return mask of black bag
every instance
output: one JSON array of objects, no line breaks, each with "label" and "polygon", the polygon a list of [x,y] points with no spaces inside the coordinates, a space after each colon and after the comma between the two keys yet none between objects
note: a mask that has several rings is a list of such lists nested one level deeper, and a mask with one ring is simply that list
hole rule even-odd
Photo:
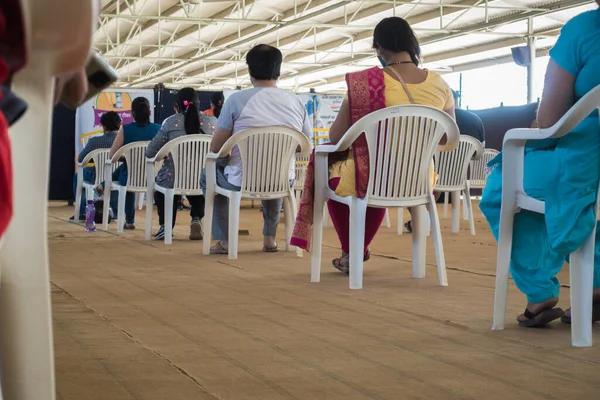
[{"label": "black bag", "polygon": [[[103,200],[96,200],[94,203],[95,211],[96,209],[94,221],[97,224],[101,224],[103,221],[103,207],[104,203]],[[109,217],[108,221],[109,223],[113,220],[112,219],[109,214]]]}]

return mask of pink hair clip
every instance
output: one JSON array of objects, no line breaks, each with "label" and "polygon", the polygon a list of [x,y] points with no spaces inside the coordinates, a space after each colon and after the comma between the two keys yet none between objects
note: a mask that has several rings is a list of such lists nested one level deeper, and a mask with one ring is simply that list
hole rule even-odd
[{"label": "pink hair clip", "polygon": [[185,100],[184,99],[183,103],[186,109],[187,112],[189,108],[189,106],[193,103]]}]

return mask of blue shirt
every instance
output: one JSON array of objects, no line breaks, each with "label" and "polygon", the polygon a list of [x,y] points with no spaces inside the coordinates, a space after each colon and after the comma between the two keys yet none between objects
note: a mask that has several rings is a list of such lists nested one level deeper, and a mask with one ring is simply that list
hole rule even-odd
[{"label": "blue shirt", "polygon": [[152,140],[162,125],[151,123],[141,126],[134,122],[135,123],[131,123],[123,125],[124,143],[122,144],[126,145],[134,142],[143,141],[148,141]]},{"label": "blue shirt", "polygon": [[595,87],[600,85],[600,8],[596,10],[585,12],[571,19],[561,30],[561,34],[556,43],[549,53],[551,58],[562,68],[572,75],[576,77],[575,88],[576,100],[578,100]]}]

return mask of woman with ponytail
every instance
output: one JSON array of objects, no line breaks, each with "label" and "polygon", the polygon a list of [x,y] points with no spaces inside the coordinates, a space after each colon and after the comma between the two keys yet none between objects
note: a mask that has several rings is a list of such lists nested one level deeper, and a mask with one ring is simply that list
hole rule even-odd
[{"label": "woman with ponytail", "polygon": [[215,92],[210,96],[211,108],[202,112],[208,116],[213,116],[218,119],[220,115],[223,105],[224,101],[225,101],[223,92]]},{"label": "woman with ponytail", "polygon": [[[208,134],[212,136],[217,119],[213,116],[207,116],[199,111],[199,101],[197,92],[192,88],[187,87],[182,89],[178,92],[174,108],[175,114],[165,120],[160,129],[147,148],[146,157],[153,158],[163,146],[171,140],[187,134]],[[191,208],[190,214],[192,218],[189,240],[202,240],[203,236],[201,224],[201,220],[204,216],[204,196],[186,196]],[[170,155],[165,158],[163,165],[156,178],[156,183],[165,188],[173,188],[174,182],[174,166],[172,157]],[[162,240],[164,236],[164,213],[165,199],[163,194],[155,191],[154,198],[158,211],[160,228],[154,240]],[[175,227],[177,208],[174,205],[172,222]],[[178,203],[180,196],[175,196],[174,204]]]}]

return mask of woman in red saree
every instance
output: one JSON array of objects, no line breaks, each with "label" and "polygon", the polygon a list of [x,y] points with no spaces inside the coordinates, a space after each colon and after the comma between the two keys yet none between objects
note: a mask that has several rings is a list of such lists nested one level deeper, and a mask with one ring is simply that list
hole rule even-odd
[{"label": "woman in red saree", "polygon": [[[353,124],[363,117],[382,108],[406,104],[417,104],[430,106],[445,111],[454,118],[454,100],[451,90],[442,78],[436,73],[419,68],[420,58],[420,49],[418,41],[413,31],[407,22],[401,18],[391,17],[381,21],[374,30],[373,46],[384,69],[376,67],[364,71],[347,74],[348,93],[337,117],[329,132],[330,142],[335,145]],[[350,151],[330,157],[329,182],[331,188],[340,196],[352,196],[365,198],[369,174],[369,157],[366,138],[363,133],[354,143]],[[293,245],[309,250],[313,219],[312,208],[314,184],[311,162],[307,171],[306,181],[292,240]],[[330,200],[328,204],[329,213],[341,244],[342,256],[333,260],[334,267],[347,274],[349,269],[349,209],[346,205]],[[368,207],[365,228],[364,261],[370,258],[369,246],[376,234],[385,216],[385,209]],[[431,182],[436,182],[433,176]],[[434,174],[432,165],[431,174]]]}]

